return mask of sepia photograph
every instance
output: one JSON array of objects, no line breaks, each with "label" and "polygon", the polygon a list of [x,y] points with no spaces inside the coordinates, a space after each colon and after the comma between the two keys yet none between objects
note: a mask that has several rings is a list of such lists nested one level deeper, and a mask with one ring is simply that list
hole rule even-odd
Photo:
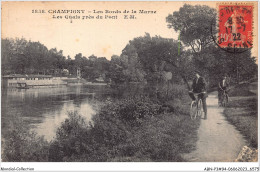
[{"label": "sepia photograph", "polygon": [[[11,162],[15,163],[28,162],[34,163],[47,162],[59,162],[59,166],[71,162],[103,162],[115,162],[120,165],[126,162],[137,163],[166,162],[179,165],[184,162],[180,168],[193,170],[187,165],[205,163],[197,170],[208,171],[259,171],[258,156],[258,1],[92,1],[1,1],[1,164],[2,171],[37,171],[32,165],[7,165]],[[224,165],[206,165],[213,162],[232,163],[228,167]],[[251,166],[243,166],[238,163],[252,162]],[[46,165],[39,168],[45,171]],[[152,165],[145,169],[151,170]],[[85,171],[90,169],[80,168]]]}]

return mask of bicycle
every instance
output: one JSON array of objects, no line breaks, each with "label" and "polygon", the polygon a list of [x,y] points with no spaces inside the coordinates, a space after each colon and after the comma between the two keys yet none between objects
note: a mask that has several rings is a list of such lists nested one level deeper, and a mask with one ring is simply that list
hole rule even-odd
[{"label": "bicycle", "polygon": [[202,92],[200,93],[193,93],[195,97],[195,101],[192,101],[191,103],[190,112],[190,116],[192,120],[195,120],[197,116],[201,117],[203,113],[202,102],[202,101],[201,97],[198,96],[202,94],[206,92]]},{"label": "bicycle", "polygon": [[221,98],[220,105],[224,107],[227,105],[228,101],[228,93],[227,95],[226,90],[223,90],[223,92],[221,96]]}]

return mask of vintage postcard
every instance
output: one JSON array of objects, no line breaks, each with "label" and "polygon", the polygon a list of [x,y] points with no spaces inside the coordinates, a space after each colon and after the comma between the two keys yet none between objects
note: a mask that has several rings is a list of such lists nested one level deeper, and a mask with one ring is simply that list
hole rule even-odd
[{"label": "vintage postcard", "polygon": [[[126,1],[11,1],[1,1],[1,170],[21,171],[54,170],[70,171],[141,170],[167,170],[237,171],[258,171],[258,5],[256,1]],[[170,162],[165,165],[151,162]],[[82,162],[80,166],[71,162]],[[41,162],[58,162],[45,164]]]}]

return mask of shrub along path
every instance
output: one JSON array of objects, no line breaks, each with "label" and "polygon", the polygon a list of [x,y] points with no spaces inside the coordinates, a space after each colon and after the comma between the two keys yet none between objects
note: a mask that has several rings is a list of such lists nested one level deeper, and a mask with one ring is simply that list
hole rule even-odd
[{"label": "shrub along path", "polygon": [[245,146],[246,142],[242,135],[236,130],[234,126],[229,123],[224,116],[223,113],[224,108],[218,107],[217,92],[212,92],[207,99],[208,111],[208,119],[204,120],[202,115],[201,124],[198,131],[198,139],[196,147],[196,150],[188,154],[183,154],[183,158],[191,162],[230,162],[235,161],[243,146]]}]

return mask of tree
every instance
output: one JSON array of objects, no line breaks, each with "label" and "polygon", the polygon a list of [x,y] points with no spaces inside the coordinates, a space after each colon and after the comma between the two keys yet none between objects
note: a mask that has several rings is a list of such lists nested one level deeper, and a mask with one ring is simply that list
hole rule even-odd
[{"label": "tree", "polygon": [[2,73],[3,75],[10,74],[12,72],[11,63],[12,58],[14,58],[13,55],[13,45],[12,40],[6,39],[2,39],[1,44],[1,65]]},{"label": "tree", "polygon": [[[202,70],[203,75],[207,75],[208,71],[205,68],[206,63],[208,64],[212,64],[208,62],[212,61],[212,54],[208,51],[207,47],[211,46],[213,43],[211,36],[211,26],[214,25],[215,27],[216,17],[216,10],[207,6],[196,5],[196,6],[186,4],[178,10],[180,11],[176,11],[166,17],[166,19],[169,28],[173,28],[176,32],[180,32],[180,39],[184,45],[191,48],[191,51],[187,51],[191,58],[192,56],[191,62],[188,69],[189,70],[188,75],[192,74],[191,73],[191,69],[194,70],[195,68]],[[183,80],[185,80],[190,77],[186,75],[183,70],[181,70]],[[188,53],[182,53],[182,59],[186,59],[185,56]],[[185,63],[191,61],[187,60],[184,64],[183,66],[186,66]],[[190,87],[187,83],[188,89]],[[216,32],[213,30],[213,34]],[[188,81],[184,82],[188,83]]]},{"label": "tree", "polygon": [[46,73],[44,72],[48,69],[50,69],[51,64],[49,60],[48,62],[48,52],[49,54],[47,47],[46,47],[42,44],[38,42],[33,42],[29,41],[25,48],[23,53],[24,55],[24,59],[23,59],[25,67],[26,67],[26,72],[24,72],[28,74],[35,73]]},{"label": "tree", "polygon": [[145,72],[145,78],[150,81],[152,82],[156,81],[156,83],[160,79],[165,63],[163,60],[164,56],[168,54],[167,51],[169,50],[169,46],[167,46],[167,43],[170,43],[174,40],[166,39],[156,36],[157,37],[151,37],[148,33],[143,37],[139,37],[132,39],[134,40],[129,41],[129,43],[123,51],[124,55],[127,55],[128,57],[137,58],[140,63],[142,66],[142,68]]},{"label": "tree", "polygon": [[125,73],[127,77],[129,82],[140,82],[144,80],[144,76],[145,74],[141,64],[138,60],[138,56],[136,48],[131,44],[128,44],[123,50],[121,55],[120,58],[124,61],[125,65],[124,73]]},{"label": "tree", "polygon": [[119,84],[124,82],[127,81],[127,78],[124,72],[122,71],[126,68],[126,64],[124,60],[125,59],[120,58],[120,56],[114,55],[111,58],[109,72],[109,78],[111,78],[111,79],[115,84]]},{"label": "tree", "polygon": [[63,55],[63,51],[61,50],[59,51],[55,48],[53,48],[49,50],[49,57],[48,57],[51,63],[52,68],[53,72],[52,74],[56,75],[60,75],[61,71],[66,67],[66,61],[65,63],[66,58]]},{"label": "tree", "polygon": [[[158,83],[163,81],[165,71],[169,71],[175,74],[174,78],[176,82],[179,82],[181,77],[188,86],[188,82],[186,78],[186,74],[192,69],[192,59],[188,56],[183,55],[178,55],[178,50],[182,50],[182,46],[178,44],[178,42],[172,39],[168,39],[164,38],[158,36],[152,37],[147,33],[144,37],[139,37],[132,39],[123,51],[123,53],[127,55],[131,54],[131,50],[129,54],[127,48],[132,46],[137,55],[138,62],[142,65],[142,69],[145,73],[145,78],[150,81]],[[172,67],[166,69],[167,65]]]},{"label": "tree", "polygon": [[8,65],[8,67],[4,67],[3,70],[7,69],[9,70],[8,73],[25,73],[26,69],[26,68],[29,64],[28,65],[29,60],[27,58],[24,53],[25,51],[26,45],[27,47],[28,43],[29,42],[22,38],[23,39],[8,39],[2,40],[2,43],[4,43],[2,46],[2,64]]},{"label": "tree", "polygon": [[196,5],[196,6],[185,4],[184,6],[179,9],[179,11],[174,12],[166,17],[166,19],[169,28],[173,28],[176,32],[180,30],[180,38],[184,45],[189,46],[191,47],[194,53],[197,53],[203,50],[206,46],[212,42],[211,35],[211,25],[215,26],[216,18],[216,10],[207,6]]}]

